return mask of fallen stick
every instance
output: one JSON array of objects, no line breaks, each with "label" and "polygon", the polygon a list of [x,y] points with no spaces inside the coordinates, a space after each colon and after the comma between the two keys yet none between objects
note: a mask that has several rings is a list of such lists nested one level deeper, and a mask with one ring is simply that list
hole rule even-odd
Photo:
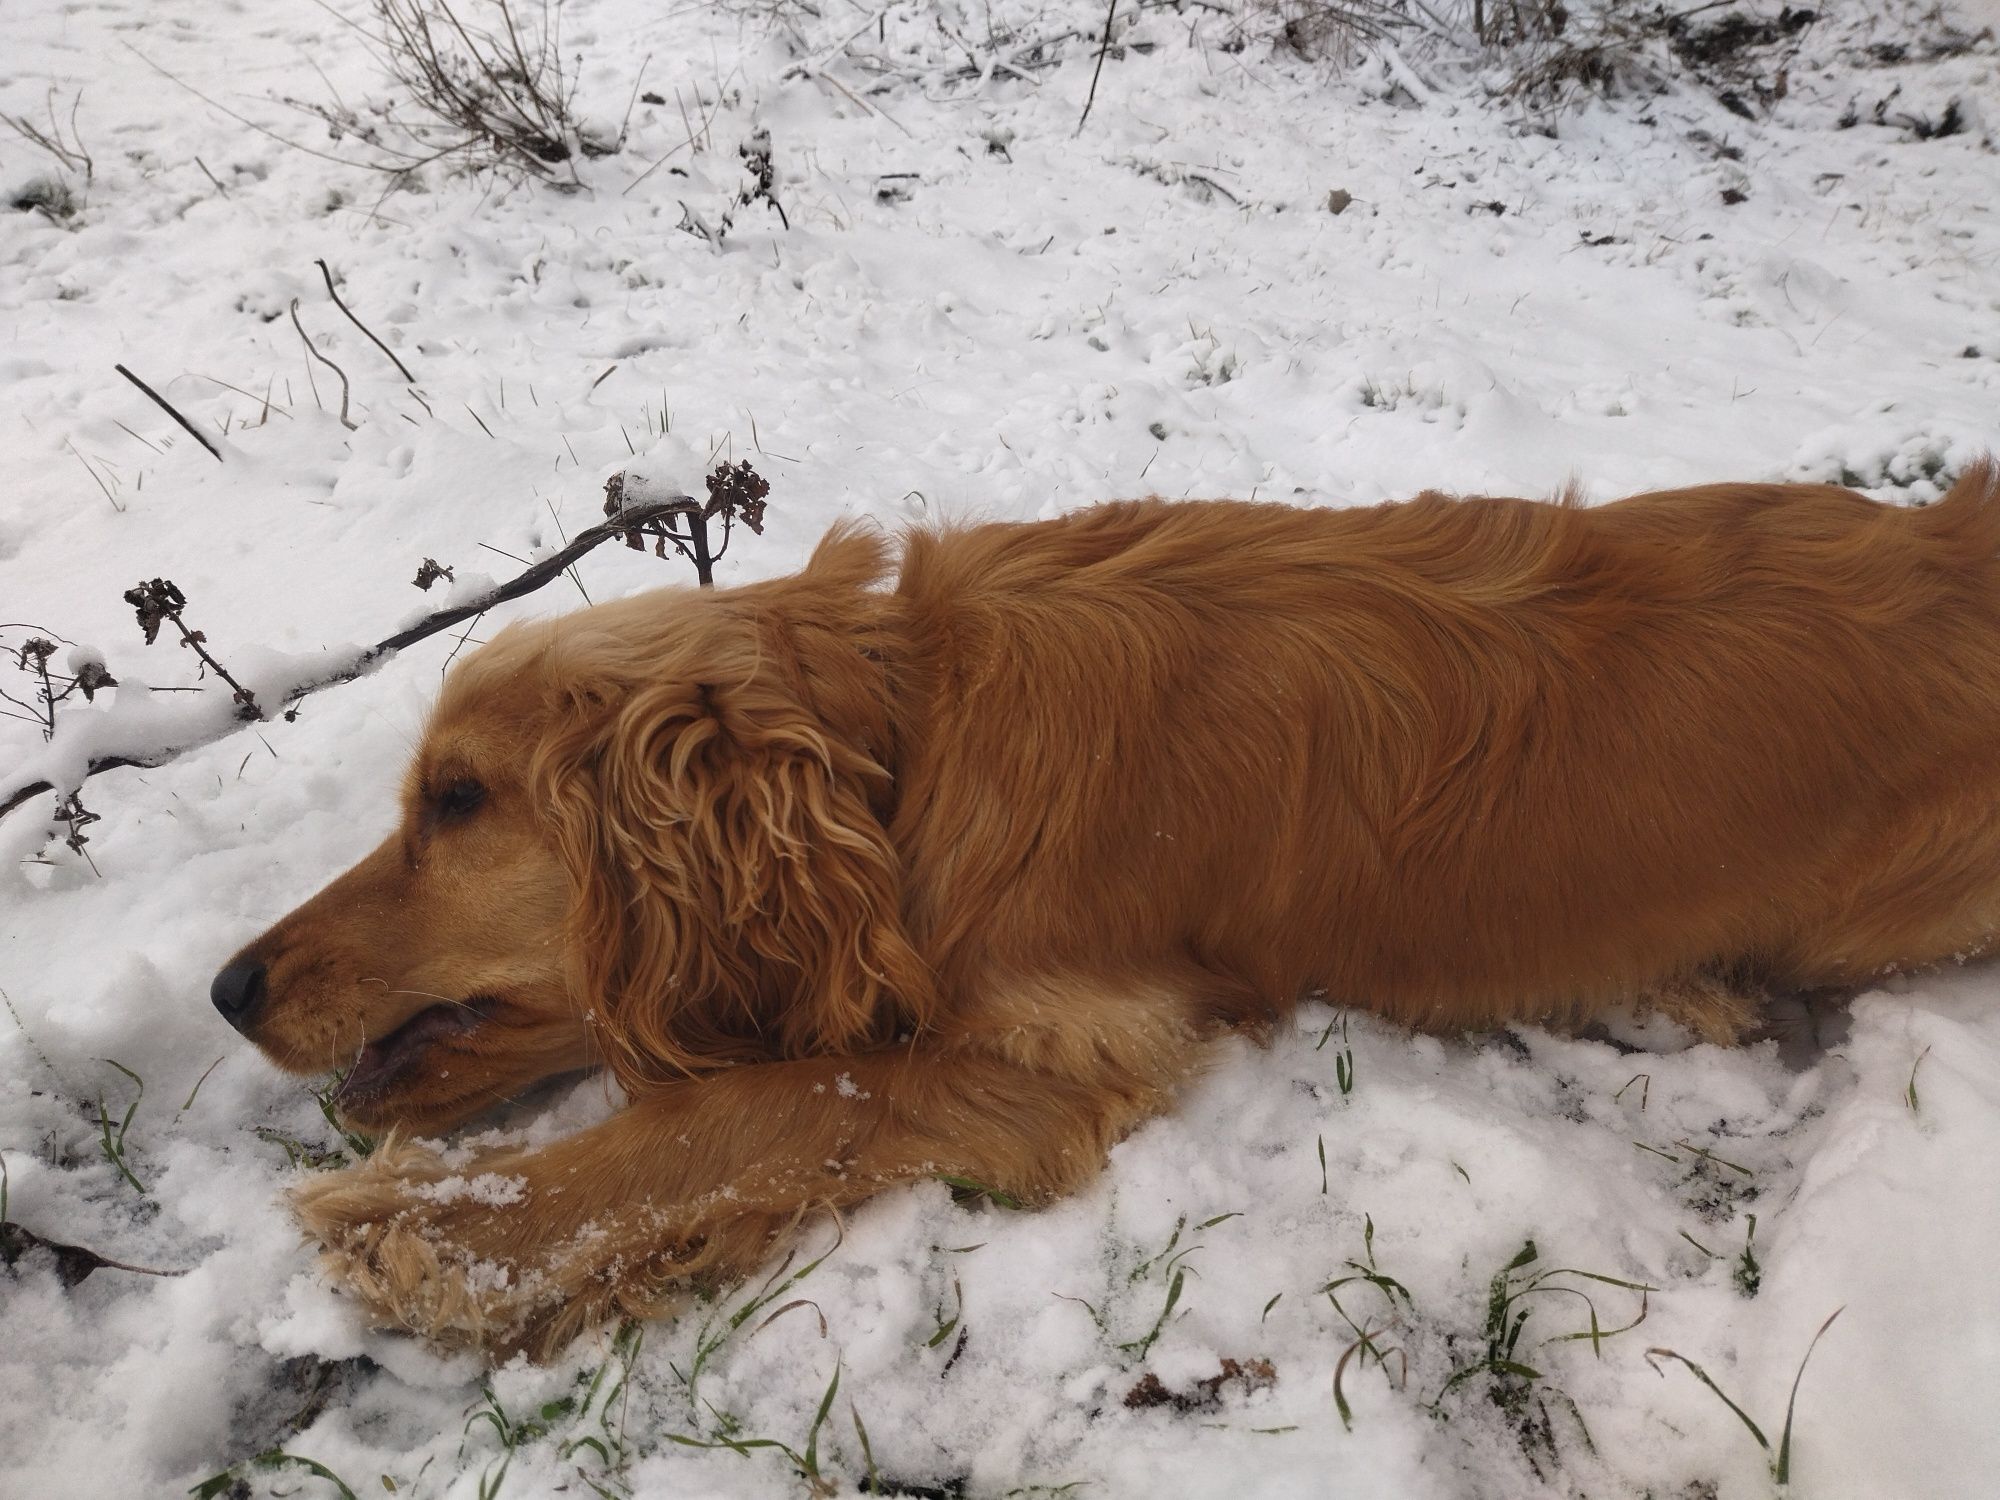
[{"label": "fallen stick", "polygon": [[223,454],[188,419],[145,382],[121,363],[113,367],[168,414],[219,462],[223,462]]},{"label": "fallen stick", "polygon": [[[560,575],[579,558],[608,540],[623,539],[644,525],[683,515],[700,518],[701,506],[688,496],[629,507],[605,522],[577,534],[565,547],[470,601],[435,612],[372,646],[346,663],[294,684],[280,696],[287,707],[314,693],[367,675],[401,650],[501,604],[535,591]],[[120,768],[154,768],[225,738],[258,719],[238,719],[233,714],[183,742],[147,751],[92,757],[82,779]],[[52,781],[39,780],[16,787],[0,799],[0,818],[41,794],[60,790]]]}]

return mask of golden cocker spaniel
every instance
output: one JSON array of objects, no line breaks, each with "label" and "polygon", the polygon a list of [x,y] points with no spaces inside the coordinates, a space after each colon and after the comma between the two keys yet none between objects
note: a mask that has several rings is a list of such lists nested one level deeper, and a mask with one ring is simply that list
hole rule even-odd
[{"label": "golden cocker spaniel", "polygon": [[[718,592],[666,590],[507,630],[451,673],[403,791],[401,825],[376,851],[245,949],[214,981],[223,1015],[286,1069],[348,1068],[335,1103],[360,1128],[398,1127],[365,1164],[310,1179],[295,1204],[334,1272],[378,1318],[441,1341],[545,1354],[609,1315],[658,1311],[688,1286],[751,1271],[803,1214],[946,1173],[1037,1201],[1079,1186],[1121,1136],[1166,1107],[1218,1031],[1265,1026],[1310,992],[1436,1031],[1579,1018],[1638,999],[1716,1042],[1736,1037],[1767,993],[1840,985],[1980,951],[2000,926],[2000,470],[1980,464],[1930,508],[1891,508],[1837,487],[1719,484],[1598,505],[1432,496],[1368,510],[1150,501],[1104,505],[1054,520],[882,538],[836,528],[798,575]],[[443,1130],[542,1077],[602,1064],[630,1102],[594,1129],[454,1167],[411,1135]]]}]

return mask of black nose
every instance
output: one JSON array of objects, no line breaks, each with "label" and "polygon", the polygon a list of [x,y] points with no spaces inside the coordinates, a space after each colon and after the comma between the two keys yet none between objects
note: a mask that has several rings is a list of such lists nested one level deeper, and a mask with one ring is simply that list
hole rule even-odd
[{"label": "black nose", "polygon": [[231,1026],[241,1031],[246,1029],[266,996],[266,970],[261,962],[238,960],[225,967],[215,976],[211,986],[211,999],[217,1010]]}]

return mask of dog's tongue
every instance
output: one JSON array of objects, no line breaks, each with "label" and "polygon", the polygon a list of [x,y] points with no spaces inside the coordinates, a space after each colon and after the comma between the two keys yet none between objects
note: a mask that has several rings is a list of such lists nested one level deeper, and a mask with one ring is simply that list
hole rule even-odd
[{"label": "dog's tongue", "polygon": [[444,1037],[465,1033],[483,1019],[475,1008],[459,1005],[436,1005],[422,1011],[394,1031],[364,1046],[335,1094],[336,1102],[361,1098],[380,1090],[410,1068],[432,1042]]}]

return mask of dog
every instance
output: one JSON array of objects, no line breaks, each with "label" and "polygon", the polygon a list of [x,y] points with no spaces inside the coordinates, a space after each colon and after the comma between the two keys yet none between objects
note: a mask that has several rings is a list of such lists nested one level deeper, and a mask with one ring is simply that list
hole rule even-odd
[{"label": "dog", "polygon": [[[1893,508],[1839,487],[1716,484],[1595,505],[1435,495],[1365,510],[1152,500],[1107,504],[1052,520],[883,537],[836,526],[797,575],[721,591],[663,590],[508,629],[451,672],[403,788],[400,825],[375,851],[233,958],[211,989],[222,1016],[286,1070],[346,1069],[333,1103],[355,1128],[389,1132],[365,1163],[313,1176],[292,1198],[332,1273],[380,1323],[493,1355],[550,1356],[581,1330],[753,1271],[804,1216],[947,1173],[1038,1203],[1080,1187],[1121,1137],[1169,1106],[1218,1033],[1262,1030],[1308,994],[1434,1032],[1581,1021],[1636,1001],[1721,1044],[1753,1028],[1764,996],[1845,987],[1982,952],[2000,929],[2000,471],[1984,462],[1929,508]],[[630,1101],[603,1123],[547,1145],[456,1160],[421,1142],[543,1078],[602,1066]]]}]

